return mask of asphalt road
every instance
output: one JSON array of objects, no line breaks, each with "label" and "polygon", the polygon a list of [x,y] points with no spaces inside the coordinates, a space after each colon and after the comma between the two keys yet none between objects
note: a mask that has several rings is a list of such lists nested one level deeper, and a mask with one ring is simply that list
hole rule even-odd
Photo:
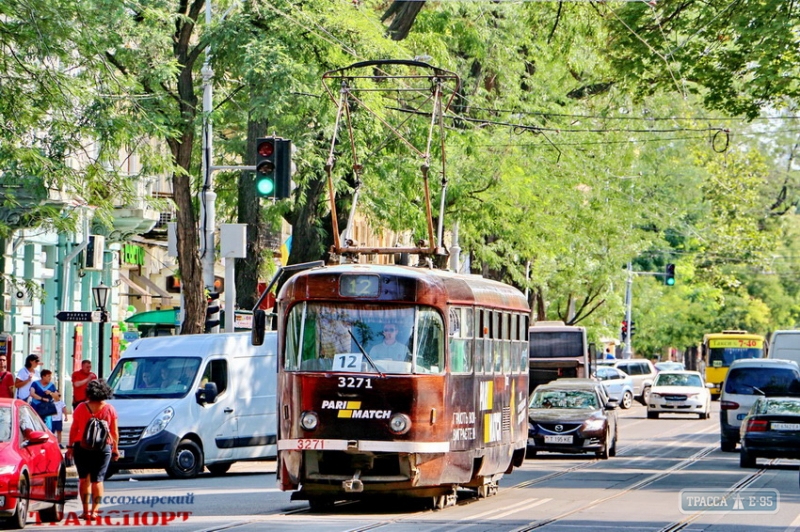
[{"label": "asphalt road", "polygon": [[[106,483],[106,495],[117,499],[103,506],[104,520],[89,527],[75,518],[80,513],[77,501],[69,502],[67,519],[61,525],[77,530],[134,530],[164,528],[177,531],[258,530],[302,532],[413,531],[459,532],[544,530],[549,532],[598,531],[656,531],[785,532],[800,531],[800,494],[797,460],[759,460],[757,469],[740,469],[737,454],[720,452],[717,414],[707,421],[676,415],[648,421],[643,407],[638,404],[628,411],[620,411],[620,439],[617,456],[605,461],[591,457],[542,454],[502,480],[498,495],[478,501],[469,490],[460,492],[458,505],[436,512],[416,503],[402,503],[390,497],[380,503],[340,503],[327,513],[312,513],[305,502],[290,502],[290,495],[275,488],[275,462],[236,464],[226,476],[215,477],[205,474],[192,481],[172,480],[161,471],[121,474]],[[694,498],[680,505],[680,492],[692,488]],[[29,529],[53,529],[30,521]],[[697,503],[719,504],[700,508]]]}]

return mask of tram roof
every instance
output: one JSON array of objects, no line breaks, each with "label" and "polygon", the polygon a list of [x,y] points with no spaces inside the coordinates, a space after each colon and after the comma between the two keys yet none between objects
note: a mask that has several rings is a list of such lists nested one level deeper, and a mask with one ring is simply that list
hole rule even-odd
[{"label": "tram roof", "polygon": [[413,279],[422,284],[426,284],[434,291],[437,287],[445,295],[448,304],[482,304],[520,310],[529,310],[527,300],[522,292],[515,287],[477,275],[469,274],[460,274],[444,270],[391,265],[350,264],[344,265],[325,266],[300,272],[294,276],[286,283],[285,287],[303,277],[308,277],[349,274],[368,274]]}]

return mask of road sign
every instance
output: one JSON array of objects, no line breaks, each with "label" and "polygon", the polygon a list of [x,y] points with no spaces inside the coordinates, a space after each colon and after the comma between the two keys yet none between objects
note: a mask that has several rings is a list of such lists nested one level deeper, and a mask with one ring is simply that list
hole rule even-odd
[{"label": "road sign", "polygon": [[55,315],[56,319],[63,322],[91,322],[98,323],[102,321],[102,311],[61,311]]}]

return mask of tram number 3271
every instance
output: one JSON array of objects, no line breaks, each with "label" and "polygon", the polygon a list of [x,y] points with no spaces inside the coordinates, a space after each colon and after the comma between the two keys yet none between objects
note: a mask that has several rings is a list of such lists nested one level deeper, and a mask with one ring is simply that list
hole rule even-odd
[{"label": "tram number 3271", "polygon": [[298,439],[296,450],[320,450],[324,448],[324,440],[320,439]]},{"label": "tram number 3271", "polygon": [[338,377],[338,388],[359,388],[372,389],[371,378],[349,377]]}]

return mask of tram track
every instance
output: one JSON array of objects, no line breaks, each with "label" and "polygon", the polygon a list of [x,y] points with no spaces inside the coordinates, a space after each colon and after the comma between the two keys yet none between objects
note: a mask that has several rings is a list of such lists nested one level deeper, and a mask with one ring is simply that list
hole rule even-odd
[{"label": "tram track", "polygon": [[[717,430],[717,426],[710,426],[687,437],[676,445],[664,445],[663,451],[653,452],[647,450],[645,446],[653,444],[653,438],[640,438],[620,447],[616,457],[610,460],[590,459],[558,471],[554,471],[539,477],[521,482],[501,489],[500,495],[529,488],[601,464],[618,464],[624,470],[627,463],[634,467],[640,466],[641,461],[669,459],[680,461],[667,469],[637,480],[614,494],[599,498],[550,518],[539,520],[513,530],[519,532],[541,529],[602,504],[648,486],[670,475],[687,468],[703,459],[718,448],[718,444],[705,445],[687,457],[671,456],[677,449],[696,444],[709,433]],[[470,516],[465,516],[449,523],[442,529],[451,532],[469,528],[487,519],[499,519],[530,508],[548,503],[553,499],[541,498],[493,508]],[[364,532],[378,530],[402,523],[416,520],[435,511],[431,508],[389,517],[350,528],[342,528],[347,532]],[[318,516],[308,508],[303,507],[290,510],[260,519],[252,519],[216,528],[210,528],[202,532],[220,532],[260,524],[274,523],[273,517],[290,517]],[[659,532],[676,532],[682,530],[699,516],[694,515],[662,528]],[[753,483],[764,470],[744,478],[730,488],[731,494]],[[677,426],[658,433],[660,439],[678,436],[685,430],[685,426]],[[464,507],[483,500],[475,496],[458,500],[456,507]],[[335,504],[333,508],[342,509],[352,505],[358,505],[359,501],[343,501]],[[636,451],[642,449],[646,451],[638,456]],[[359,519],[359,515],[350,515],[355,519]]]}]

